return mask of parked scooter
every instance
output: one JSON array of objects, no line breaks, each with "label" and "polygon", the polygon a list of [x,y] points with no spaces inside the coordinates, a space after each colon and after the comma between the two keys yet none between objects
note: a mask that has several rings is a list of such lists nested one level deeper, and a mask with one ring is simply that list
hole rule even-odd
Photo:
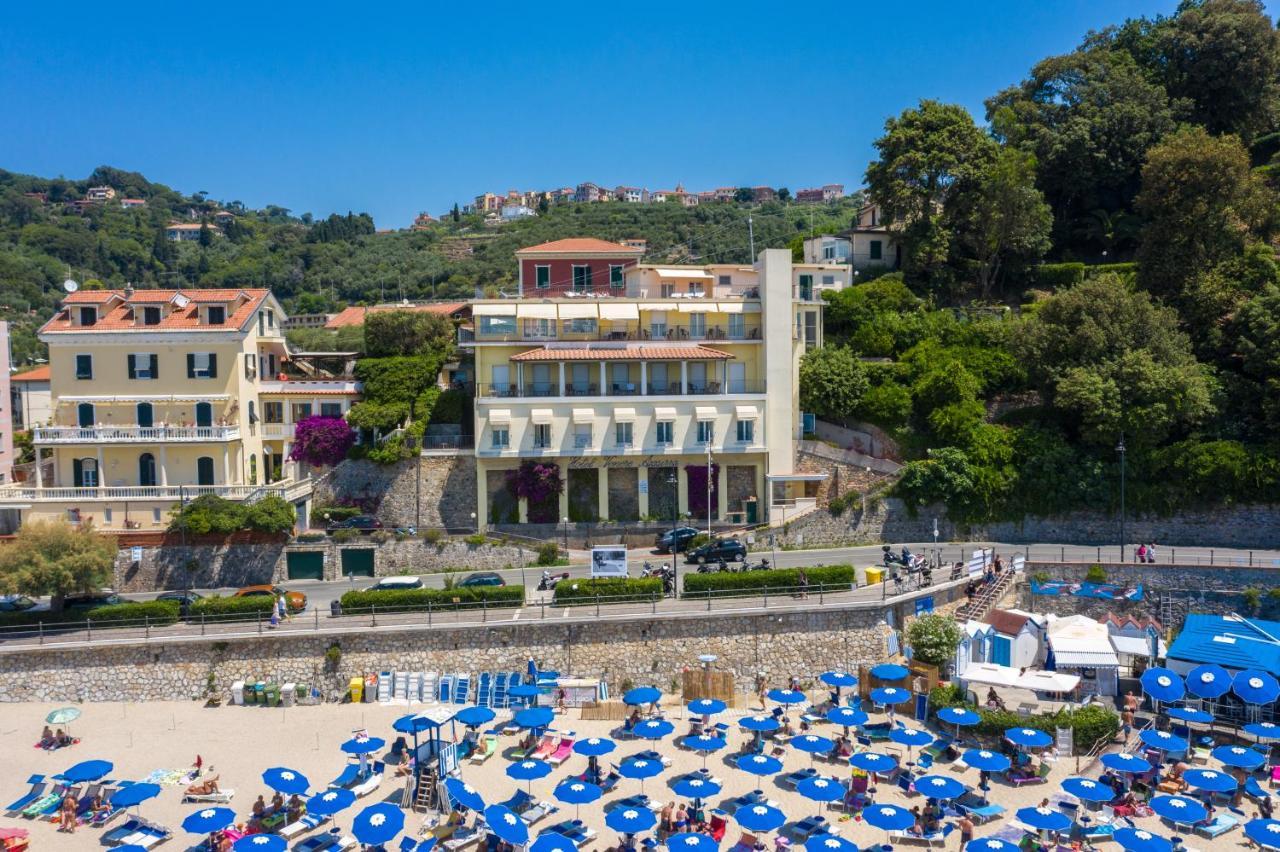
[{"label": "parked scooter", "polygon": [[549,571],[544,570],[537,588],[538,591],[553,591],[560,581],[567,580],[570,576],[568,572],[556,573],[554,574]]}]

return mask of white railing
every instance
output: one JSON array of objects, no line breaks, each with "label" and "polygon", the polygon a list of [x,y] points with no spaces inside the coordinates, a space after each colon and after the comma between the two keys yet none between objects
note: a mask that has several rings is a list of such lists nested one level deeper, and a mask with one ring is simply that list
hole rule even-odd
[{"label": "white railing", "polygon": [[262,437],[267,438],[293,438],[295,435],[295,424],[271,423],[260,423],[257,427]]},{"label": "white railing", "polygon": [[25,485],[0,486],[0,505],[16,502],[62,502],[128,500],[174,501],[189,500],[209,494],[233,500],[239,500],[254,495],[275,493],[287,499],[296,499],[307,495],[313,486],[310,480],[283,480],[266,485],[196,485],[77,487],[37,487]]},{"label": "white railing", "polygon": [[156,426],[119,425],[109,426],[68,427],[64,426],[38,427],[34,429],[34,442],[38,444],[127,443],[201,442],[236,440],[240,438],[240,428],[236,426]]}]

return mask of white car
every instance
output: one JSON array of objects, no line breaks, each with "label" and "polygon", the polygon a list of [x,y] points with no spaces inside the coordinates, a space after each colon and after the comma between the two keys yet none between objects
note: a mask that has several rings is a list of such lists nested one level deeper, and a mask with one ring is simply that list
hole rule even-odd
[{"label": "white car", "polygon": [[378,591],[405,590],[423,588],[423,582],[421,577],[412,575],[401,575],[382,578],[376,583],[365,591]]}]

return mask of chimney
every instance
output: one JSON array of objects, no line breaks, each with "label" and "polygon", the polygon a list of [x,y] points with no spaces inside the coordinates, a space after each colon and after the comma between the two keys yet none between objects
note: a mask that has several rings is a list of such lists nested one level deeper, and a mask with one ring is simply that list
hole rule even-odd
[{"label": "chimney", "polygon": [[126,282],[125,286],[123,291],[125,299],[129,299],[133,297],[135,291],[132,286],[131,282]]}]

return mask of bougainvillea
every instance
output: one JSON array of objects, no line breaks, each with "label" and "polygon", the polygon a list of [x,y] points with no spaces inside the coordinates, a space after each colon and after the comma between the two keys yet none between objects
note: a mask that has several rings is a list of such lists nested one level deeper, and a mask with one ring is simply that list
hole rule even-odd
[{"label": "bougainvillea", "polygon": [[335,465],[345,459],[355,440],[355,433],[347,422],[339,417],[312,416],[299,421],[296,426],[294,443],[289,458],[294,461],[300,461],[313,466],[328,466]]},{"label": "bougainvillea", "polygon": [[518,469],[508,472],[508,489],[515,497],[526,499],[528,506],[528,521],[532,523],[557,523],[558,499],[564,488],[558,465],[546,464],[534,461],[525,461]]},{"label": "bougainvillea", "polygon": [[[708,468],[706,464],[686,465],[685,469],[688,489],[688,501],[689,511],[694,520],[707,517],[707,478]],[[714,463],[710,466],[711,472],[711,504],[714,510],[718,505],[719,465]]]}]

